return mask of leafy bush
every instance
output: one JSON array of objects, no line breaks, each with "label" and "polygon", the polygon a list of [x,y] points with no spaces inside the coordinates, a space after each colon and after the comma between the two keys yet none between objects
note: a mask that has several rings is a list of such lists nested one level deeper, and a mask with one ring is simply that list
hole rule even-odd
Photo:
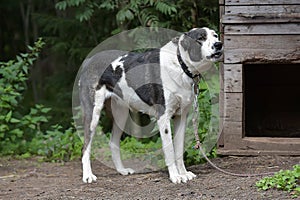
[{"label": "leafy bush", "polygon": [[51,109],[47,108],[42,105],[36,105],[24,114],[21,112],[22,108],[23,92],[27,87],[26,82],[28,78],[30,67],[38,57],[39,53],[44,45],[43,39],[39,39],[34,45],[33,47],[28,47],[31,52],[20,54],[15,60],[11,60],[7,62],[0,62],[0,145],[0,155],[21,155],[21,157],[27,157],[33,154],[45,156],[49,160],[69,160],[78,157],[81,153],[81,149],[82,143],[79,137],[74,132],[74,128],[70,128],[62,132],[62,127],[58,125],[51,126],[48,124],[50,117],[48,113]]},{"label": "leafy bush", "polygon": [[34,138],[31,143],[30,143],[32,147],[30,149],[33,153],[44,156],[46,161],[68,161],[80,157],[82,145],[82,141],[79,136],[74,132],[76,132],[73,127],[63,131],[61,125],[53,125],[50,130],[45,131],[47,133]]},{"label": "leafy bush", "polygon": [[153,163],[162,168],[165,167],[165,163],[164,158],[157,150],[161,150],[162,146],[161,138],[159,137],[155,137],[155,136],[152,138],[138,139],[134,137],[127,137],[122,141],[121,142],[121,150],[122,148],[121,154],[123,159],[133,158],[144,159],[150,160],[151,163]]},{"label": "leafy bush", "polygon": [[0,150],[1,154],[12,154],[14,153],[19,154],[24,152],[26,148],[26,140],[30,139],[35,133],[39,129],[40,123],[48,121],[43,117],[36,116],[37,110],[42,107],[37,107],[32,109],[29,114],[23,115],[18,111],[19,105],[23,98],[22,93],[26,88],[26,83],[28,76],[29,68],[37,58],[40,51],[44,44],[44,42],[40,39],[35,43],[34,47],[28,47],[31,52],[22,54],[16,57],[16,60],[11,60],[7,62],[0,62],[0,132]]},{"label": "leafy bush", "polygon": [[294,165],[292,170],[281,170],[278,172],[273,175],[275,176],[269,177],[265,177],[257,182],[256,181],[256,186],[261,190],[267,190],[273,188],[281,190],[290,192],[294,198],[300,196],[300,165]]}]

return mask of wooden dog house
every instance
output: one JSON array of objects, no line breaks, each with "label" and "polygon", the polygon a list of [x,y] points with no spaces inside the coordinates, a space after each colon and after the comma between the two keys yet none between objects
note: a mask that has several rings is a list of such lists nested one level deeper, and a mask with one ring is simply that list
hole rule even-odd
[{"label": "wooden dog house", "polygon": [[219,0],[220,5],[221,37],[224,43],[224,60],[220,67],[222,81],[220,97],[221,133],[218,143],[218,153],[226,155],[250,155],[267,154],[300,155],[300,22],[300,0]]}]

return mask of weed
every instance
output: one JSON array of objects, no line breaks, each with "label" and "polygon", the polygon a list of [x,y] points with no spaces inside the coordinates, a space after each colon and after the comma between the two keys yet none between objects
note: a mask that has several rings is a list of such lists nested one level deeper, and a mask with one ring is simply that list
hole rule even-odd
[{"label": "weed", "polygon": [[293,198],[300,196],[300,165],[294,165],[292,170],[281,170],[278,172],[273,175],[275,176],[269,177],[265,177],[257,182],[256,181],[256,186],[261,190],[267,190],[272,188],[285,191],[290,192]]}]

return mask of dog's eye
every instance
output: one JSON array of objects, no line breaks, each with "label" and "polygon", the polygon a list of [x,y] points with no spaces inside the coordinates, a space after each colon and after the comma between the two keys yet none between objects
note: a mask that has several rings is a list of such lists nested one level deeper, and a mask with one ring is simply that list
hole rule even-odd
[{"label": "dog's eye", "polygon": [[212,35],[216,38],[218,38],[218,35],[216,34]]}]

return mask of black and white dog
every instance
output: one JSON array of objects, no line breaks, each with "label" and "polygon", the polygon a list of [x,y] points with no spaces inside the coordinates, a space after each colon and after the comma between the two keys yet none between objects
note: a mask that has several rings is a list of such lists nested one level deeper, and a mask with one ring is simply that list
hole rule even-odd
[{"label": "black and white dog", "polygon": [[[128,116],[129,110],[133,110],[145,113],[156,118],[162,141],[163,150],[165,158],[165,162],[168,168],[170,179],[173,183],[181,183],[193,179],[196,175],[186,170],[183,159],[184,147],[184,136],[188,112],[193,101],[194,93],[193,88],[194,78],[211,66],[212,62],[219,60],[222,55],[222,43],[219,41],[218,36],[213,30],[206,28],[195,28],[168,42],[163,48],[150,50],[144,53],[138,53],[118,51],[106,51],[99,53],[84,61],[79,83],[80,89],[79,95],[84,118],[84,142],[82,162],[83,166],[83,181],[90,183],[98,178],[92,172],[90,158],[92,139],[95,133],[99,120],[101,111],[105,104],[106,100],[111,99],[111,109],[115,110],[118,114],[113,115],[114,120],[112,134],[110,141],[110,146],[112,153],[112,159],[117,171],[123,175],[133,174],[134,170],[123,166],[120,156],[120,139]],[[170,119],[174,119],[174,138],[171,131]]]}]

